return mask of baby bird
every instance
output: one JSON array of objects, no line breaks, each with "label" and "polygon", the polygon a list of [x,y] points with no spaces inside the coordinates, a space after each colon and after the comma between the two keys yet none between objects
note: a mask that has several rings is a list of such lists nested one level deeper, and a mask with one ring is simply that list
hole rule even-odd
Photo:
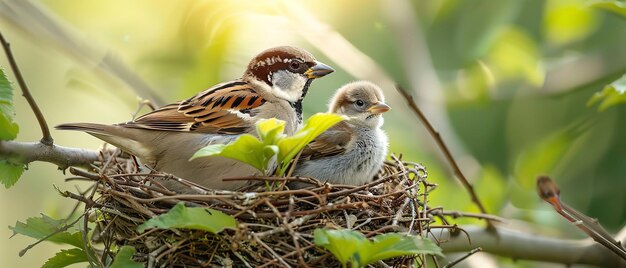
[{"label": "baby bird", "polygon": [[[252,59],[242,77],[236,80],[219,84],[201,92],[191,98],[167,105],[129,122],[112,125],[85,123],[74,123],[58,125],[56,129],[84,131],[138,157],[144,163],[159,171],[166,172],[210,188],[228,190],[232,190],[243,186],[243,182],[223,182],[222,178],[259,175],[258,171],[251,166],[234,160],[217,156],[189,160],[196,151],[210,144],[217,143],[225,144],[233,141],[243,133],[256,133],[255,123],[260,119],[275,118],[285,121],[285,132],[290,135],[301,127],[302,102],[311,82],[334,71],[331,67],[317,61],[309,52],[297,47],[284,46],[267,49]],[[176,188],[176,185],[167,185],[175,191],[184,191],[186,188]]]},{"label": "baby bird", "polygon": [[[298,176],[311,177],[334,184],[359,185],[364,184],[372,180],[382,166],[388,150],[388,138],[381,128],[383,121],[382,113],[389,111],[390,107],[384,103],[384,97],[381,89],[373,83],[366,81],[358,81],[345,85],[337,90],[330,103],[329,112],[345,116],[349,118],[337,124],[319,136],[304,148],[293,174]],[[291,187],[300,188],[304,186],[300,183]]]}]

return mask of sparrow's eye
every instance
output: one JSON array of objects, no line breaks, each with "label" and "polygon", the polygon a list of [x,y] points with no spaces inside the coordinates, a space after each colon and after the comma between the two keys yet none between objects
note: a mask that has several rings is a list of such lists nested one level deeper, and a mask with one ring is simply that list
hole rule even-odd
[{"label": "sparrow's eye", "polygon": [[296,72],[300,70],[303,64],[303,63],[297,60],[292,60],[289,64],[289,69],[294,72]]},{"label": "sparrow's eye", "polygon": [[363,107],[364,103],[365,104],[362,100],[359,100],[355,101],[356,106],[361,107]]}]

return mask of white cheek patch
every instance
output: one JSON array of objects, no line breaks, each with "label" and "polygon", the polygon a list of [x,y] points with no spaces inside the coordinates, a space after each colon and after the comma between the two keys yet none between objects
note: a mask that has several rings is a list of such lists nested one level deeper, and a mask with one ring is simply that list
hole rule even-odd
[{"label": "white cheek patch", "polygon": [[273,83],[272,91],[275,95],[281,98],[289,101],[294,102],[300,99],[302,95],[303,89],[306,84],[307,78],[300,75],[285,71],[277,71],[272,77],[272,85]]},{"label": "white cheek patch", "polygon": [[286,100],[290,102],[294,102],[298,100],[300,97],[301,93],[290,91],[292,92],[286,91],[278,87],[274,86],[273,88],[272,86],[272,93],[278,98]]}]

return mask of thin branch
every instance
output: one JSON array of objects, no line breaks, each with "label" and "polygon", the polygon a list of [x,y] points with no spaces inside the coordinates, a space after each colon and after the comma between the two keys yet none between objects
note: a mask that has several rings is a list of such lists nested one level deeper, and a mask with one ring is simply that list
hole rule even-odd
[{"label": "thin branch", "polygon": [[617,241],[600,225],[598,221],[576,210],[560,200],[560,190],[556,183],[549,177],[541,175],[537,177],[537,191],[539,196],[554,207],[555,211],[584,232],[594,240],[612,251],[626,261],[626,249]]},{"label": "thin branch", "polygon": [[495,215],[465,212],[451,210],[445,211],[440,206],[435,208],[428,208],[428,212],[436,216],[450,216],[453,218],[472,218],[483,219],[492,221],[497,222],[507,222],[507,220],[501,217]]},{"label": "thin branch", "polygon": [[53,139],[50,133],[48,126],[44,117],[41,111],[35,101],[29,90],[16,62],[12,52],[10,48],[10,43],[6,40],[0,31],[0,40],[12,70],[22,91],[22,94],[27,101],[32,110],[35,115],[40,127],[42,133],[42,137],[40,141],[43,144],[49,146],[53,145]]},{"label": "thin branch", "polygon": [[541,235],[532,235],[528,233],[501,227],[494,228],[498,235],[494,235],[492,231],[476,226],[463,227],[467,233],[473,238],[471,245],[463,236],[455,235],[449,230],[444,229],[438,238],[447,241],[440,245],[444,253],[467,252],[477,247],[481,247],[483,251],[505,257],[520,259],[568,264],[584,264],[593,265],[601,267],[626,267],[626,262],[612,252],[601,245],[587,239],[581,240],[576,240],[549,238]]},{"label": "thin branch", "polygon": [[452,267],[457,264],[474,254],[478,252],[482,251],[482,249],[481,247],[477,247],[466,254],[460,258],[457,259],[445,265],[443,268],[448,268]]},{"label": "thin branch", "polygon": [[[436,143],[443,153],[446,159],[450,164],[453,169],[454,173],[469,193],[473,202],[476,204],[482,214],[488,214],[486,210],[482,204],[471,183],[467,179],[463,173],[460,169],[457,163],[443,140],[438,132],[434,128],[419,108],[411,96],[399,85],[397,85],[396,88],[399,93],[403,96],[410,108],[420,120],[426,128],[430,135],[434,138]],[[486,221],[491,225],[490,219]]]},{"label": "thin branch", "polygon": [[56,145],[47,146],[39,142],[0,141],[0,159],[7,159],[16,163],[27,164],[34,161],[39,161],[48,162],[57,165],[60,169],[64,169],[70,166],[75,166],[79,167],[90,168],[90,164],[100,160],[97,152],[83,149],[64,147]]}]

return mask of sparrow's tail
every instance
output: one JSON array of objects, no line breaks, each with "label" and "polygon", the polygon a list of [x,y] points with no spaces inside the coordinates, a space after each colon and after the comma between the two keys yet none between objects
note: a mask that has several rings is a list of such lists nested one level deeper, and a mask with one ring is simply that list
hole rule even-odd
[{"label": "sparrow's tail", "polygon": [[83,131],[117,147],[125,151],[144,159],[149,159],[150,157],[151,148],[145,146],[138,140],[143,136],[138,134],[136,129],[131,129],[115,125],[109,125],[90,123],[67,123],[55,126],[56,129],[63,130]]}]

